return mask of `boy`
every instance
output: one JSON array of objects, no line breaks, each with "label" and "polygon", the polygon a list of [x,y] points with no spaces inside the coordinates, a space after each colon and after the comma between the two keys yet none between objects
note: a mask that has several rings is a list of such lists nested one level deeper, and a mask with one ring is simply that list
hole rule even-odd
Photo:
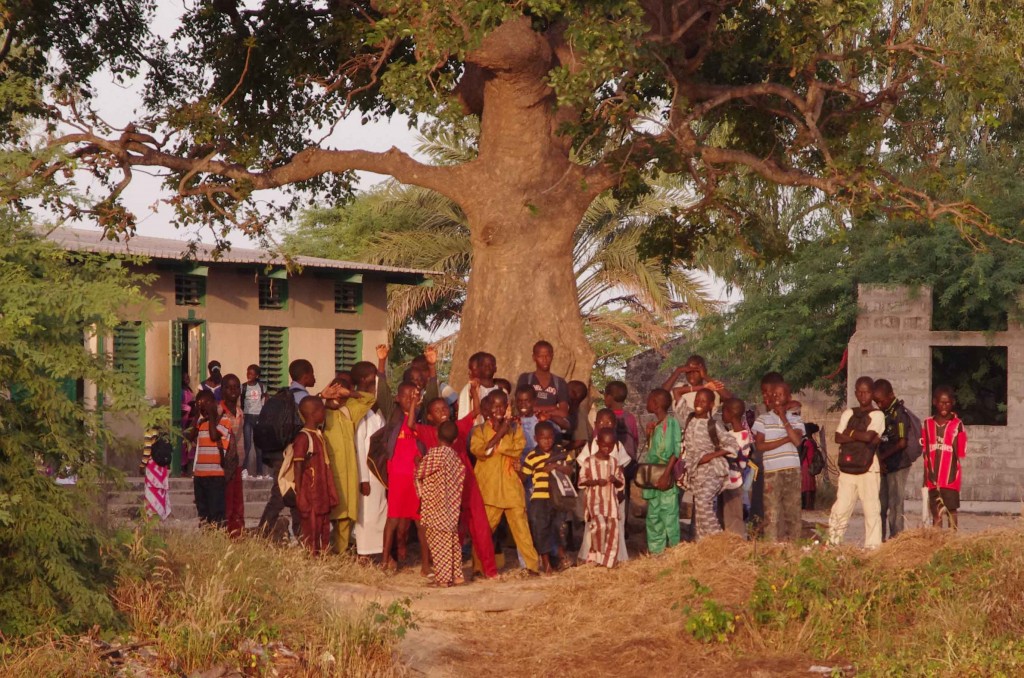
[{"label": "boy", "polygon": [[236,537],[241,536],[245,525],[242,474],[245,456],[244,445],[244,414],[239,402],[241,394],[241,384],[239,378],[233,373],[223,377],[221,385],[222,398],[220,409],[222,416],[227,418],[231,427],[231,441],[225,452],[225,460],[229,455],[237,461],[233,463],[225,461],[225,509],[226,525],[229,535]]},{"label": "boy", "polygon": [[224,526],[225,518],[225,481],[221,458],[222,454],[226,453],[231,443],[231,424],[227,417],[219,416],[218,406],[211,391],[202,390],[196,395],[195,405],[198,410],[198,417],[194,425],[184,435],[190,440],[196,442],[196,453],[193,465],[193,477],[195,504],[201,526],[206,525]]},{"label": "boy", "polygon": [[327,550],[330,544],[330,525],[329,516],[338,499],[326,454],[326,445],[319,427],[324,423],[326,417],[324,403],[317,396],[307,396],[299,403],[299,411],[303,421],[303,427],[292,443],[296,499],[296,508],[301,518],[300,542],[315,556]]},{"label": "boy", "polygon": [[242,399],[244,418],[244,425],[243,434],[245,457],[244,469],[248,477],[261,477],[264,472],[261,451],[253,444],[253,431],[264,403],[267,398],[266,388],[260,380],[261,370],[260,365],[252,364],[247,367],[246,374],[247,381],[242,385]]},{"label": "boy", "polygon": [[758,450],[762,457],[762,466],[764,478],[763,501],[764,505],[765,537],[771,541],[789,541],[799,539],[802,527],[801,516],[801,487],[800,464],[798,449],[805,431],[800,415],[789,409],[791,398],[789,385],[784,382],[769,385],[766,400],[770,399],[771,409],[757,418],[752,429]]},{"label": "boy", "polygon": [[[697,391],[703,388],[708,388],[715,393],[714,407],[716,411],[723,400],[733,396],[721,381],[709,379],[705,359],[699,355],[690,355],[683,365],[677,367],[664,383],[663,388],[670,391],[673,399],[673,407],[677,415],[684,419],[693,408],[694,401]],[[685,383],[680,383],[680,375],[685,375]]]},{"label": "boy", "polygon": [[[862,503],[865,525],[865,548],[874,549],[881,545],[881,517],[879,501],[879,461],[876,453],[878,443],[885,427],[884,416],[880,410],[875,409],[872,403],[873,380],[869,377],[859,377],[855,384],[855,397],[859,406],[846,409],[841,416],[835,435],[835,442],[841,446],[837,495],[830,514],[829,525],[829,542],[834,545],[841,544],[858,497]],[[852,472],[843,466],[844,453],[854,446],[871,448],[863,451],[871,455],[870,466],[866,472]]]},{"label": "boy", "polygon": [[[368,461],[371,437],[386,425],[386,421],[379,410],[379,404],[375,404],[359,422],[355,431],[355,439],[360,487],[357,520],[353,530],[360,564],[369,564],[371,556],[383,553],[383,537],[387,516],[386,488],[370,470]],[[357,363],[353,368],[356,389],[365,393],[375,392],[378,373],[386,369],[386,361],[389,349],[386,345],[377,345],[378,367],[368,362]]]},{"label": "boy", "polygon": [[735,439],[711,413],[715,400],[715,393],[709,389],[700,389],[695,395],[693,409],[687,418],[682,430],[687,486],[694,494],[694,502],[697,540],[721,532],[716,509],[717,498],[728,477],[729,469],[726,457],[731,454],[735,456],[738,451]]},{"label": "boy", "polygon": [[897,399],[891,383],[883,378],[875,381],[873,388],[873,400],[885,417],[885,428],[879,448],[879,458],[882,474],[881,478],[880,495],[882,530],[882,539],[895,537],[904,530],[904,492],[908,475],[913,462],[909,457],[907,451],[909,433],[912,429],[912,423],[903,402]]},{"label": "boy", "polygon": [[556,427],[551,421],[544,421],[536,425],[536,448],[526,455],[522,468],[522,473],[533,482],[533,489],[529,500],[528,515],[534,545],[540,553],[542,572],[548,574],[552,572],[549,551],[553,536],[557,534],[558,527],[557,518],[559,513],[551,502],[550,473],[556,470],[568,475],[572,472],[567,463],[564,454],[555,446],[556,434]]},{"label": "boy", "polygon": [[375,403],[375,397],[372,393],[352,390],[354,380],[365,385],[376,371],[371,363],[362,362],[354,366],[348,380],[332,383],[337,392],[326,400],[326,423],[324,431],[327,452],[338,501],[330,514],[332,530],[332,553],[343,553],[348,547],[353,526],[358,517],[360,485],[357,454],[355,444],[355,427],[366,415]]},{"label": "boy", "polygon": [[532,356],[536,367],[535,371],[519,375],[517,382],[517,392],[519,387],[528,386],[535,390],[536,398],[535,409],[541,420],[551,420],[563,430],[568,429],[569,396],[567,383],[562,377],[552,373],[551,368],[554,352],[552,344],[545,340],[540,340],[533,345]]},{"label": "boy", "polygon": [[[516,423],[523,433],[524,441],[524,449],[520,459],[520,467],[524,463],[528,454],[534,450],[537,444],[535,438],[535,430],[540,420],[533,410],[536,400],[536,392],[531,385],[521,385],[516,388],[515,395],[515,419]],[[532,482],[530,476],[523,477],[525,491],[528,499],[532,490]]]},{"label": "boy", "polygon": [[[496,358],[489,353],[479,352],[470,357],[468,362],[469,380],[477,382],[480,400],[499,388],[495,381],[496,365]],[[458,401],[457,414],[458,419],[465,417],[472,408],[472,399],[470,395],[470,386],[468,382],[460,392]],[[476,424],[479,425],[483,423],[485,416],[482,412],[477,418]]]},{"label": "boy", "polygon": [[725,401],[722,410],[722,418],[726,429],[735,440],[737,445],[736,459],[730,461],[730,479],[738,470],[740,477],[740,486],[723,490],[721,497],[722,520],[725,530],[743,537],[747,536],[744,520],[744,508],[750,505],[749,495],[754,475],[760,470],[751,464],[749,460],[753,442],[751,434],[746,424],[746,406],[743,400],[733,397]]},{"label": "boy", "polygon": [[672,469],[679,456],[681,441],[681,433],[679,425],[675,418],[667,415],[672,403],[671,395],[664,389],[653,389],[647,398],[647,411],[655,416],[656,421],[650,423],[648,427],[649,448],[646,459],[646,463],[667,465],[655,488],[642,490],[642,496],[648,503],[646,526],[648,549],[651,554],[658,554],[680,542],[678,487],[673,480]]},{"label": "boy", "polygon": [[587,457],[581,466],[579,485],[585,492],[586,517],[591,545],[586,562],[611,569],[616,563],[620,546],[620,515],[617,497],[625,482],[622,470],[612,452],[618,443],[614,429],[600,428],[597,434],[597,450]]},{"label": "boy", "polygon": [[[629,456],[629,462],[622,466],[625,479],[625,500],[624,511],[628,514],[632,484],[635,478],[638,463],[639,437],[639,431],[636,418],[632,413],[625,410],[625,402],[629,393],[627,385],[620,381],[611,381],[606,386],[604,393],[604,399],[605,407],[611,409],[616,417],[615,429],[618,441]],[[621,526],[623,533],[628,533],[628,528],[624,520]]]},{"label": "boy", "polygon": [[418,464],[416,475],[422,501],[421,513],[430,552],[434,561],[434,586],[447,587],[464,583],[461,550],[458,537],[459,511],[466,471],[452,445],[459,434],[458,428],[452,421],[445,421],[436,429],[440,444],[429,449],[428,453]]},{"label": "boy", "polygon": [[934,527],[941,527],[943,514],[948,516],[949,526],[954,530],[958,529],[958,511],[960,503],[961,475],[961,461],[966,455],[967,436],[963,423],[952,410],[955,404],[955,393],[949,386],[939,386],[934,390],[933,404],[934,414],[922,423],[922,441],[925,485],[928,489],[928,504]]},{"label": "boy", "polygon": [[478,459],[475,469],[492,534],[504,514],[507,520],[515,542],[529,572],[537,575],[538,565],[538,554],[534,547],[527,518],[524,489],[515,468],[525,444],[521,430],[513,426],[508,415],[508,396],[499,390],[489,394],[489,406],[485,423],[474,430],[471,439],[471,453]]},{"label": "boy", "polygon": [[[480,572],[487,578],[497,578],[497,568],[491,532],[479,486],[467,450],[467,441],[480,409],[478,390],[471,381],[472,410],[455,424],[459,433],[450,444],[457,454],[465,469],[463,491],[460,500],[461,510],[460,521],[468,532],[472,543],[474,558],[474,572]],[[428,449],[439,444],[438,427],[451,420],[451,411],[444,398],[436,398],[425,405],[426,424],[417,424],[416,431],[418,438]]]}]

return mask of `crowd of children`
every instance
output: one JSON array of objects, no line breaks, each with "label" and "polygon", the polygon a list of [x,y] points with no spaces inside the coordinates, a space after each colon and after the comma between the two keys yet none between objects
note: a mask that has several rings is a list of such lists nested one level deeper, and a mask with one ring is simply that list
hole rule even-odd
[{"label": "crowd of children", "polygon": [[[375,558],[390,572],[405,561],[413,527],[417,536],[422,574],[436,587],[464,584],[463,557],[471,551],[474,573],[493,578],[504,565],[502,549],[495,546],[495,532],[503,522],[515,546],[521,566],[533,574],[549,573],[579,562],[609,568],[629,558],[626,542],[631,488],[639,488],[646,503],[646,549],[654,555],[681,542],[680,496],[692,506],[691,539],[698,540],[725,530],[745,537],[753,532],[775,542],[800,538],[802,501],[807,499],[806,456],[801,453],[807,429],[783,376],[770,372],[760,381],[764,413],[757,417],[719,381],[709,378],[703,358],[693,355],[647,396],[644,443],[636,417],[624,408],[629,391],[623,382],[610,381],[592,423],[584,406],[589,388],[551,373],[554,346],[541,340],[532,348],[536,369],[511,382],[496,377],[497,359],[484,352],[469,357],[466,387],[443,398],[436,374],[437,352],[431,348],[414,360],[392,395],[386,376],[388,346],[377,346],[378,364],[362,362],[339,374],[317,395],[310,392],[317,382],[310,361],[296,359],[288,368],[293,383],[283,397],[298,419],[285,450],[253,450],[253,433],[261,425],[258,406],[270,402],[256,366],[249,367],[245,384],[234,375],[220,376],[220,363],[211,363],[211,377],[194,397],[186,438],[195,448],[190,464],[199,519],[240,535],[244,524],[241,477],[256,455],[272,476],[289,475],[288,489],[276,481],[260,523],[261,534],[291,530],[311,553],[344,552],[352,544],[364,564]],[[838,494],[830,520],[830,541],[840,542],[857,498],[864,504],[868,548],[882,540],[882,470],[898,475],[913,462],[906,441],[913,427],[888,381],[865,378],[856,381],[857,407],[845,411],[834,439],[840,444]],[[921,434],[929,499],[936,525],[946,516],[955,528],[966,433],[953,411],[954,396],[942,387],[935,394],[935,415],[924,422]],[[897,484],[885,499],[893,537],[902,527],[902,485]],[[286,507],[292,511],[291,522],[279,515]],[[580,542],[574,559],[568,555],[575,541]]]}]

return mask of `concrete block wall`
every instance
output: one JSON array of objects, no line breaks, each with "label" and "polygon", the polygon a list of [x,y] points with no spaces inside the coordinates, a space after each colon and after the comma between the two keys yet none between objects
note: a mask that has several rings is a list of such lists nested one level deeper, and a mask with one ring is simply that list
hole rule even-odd
[{"label": "concrete block wall", "polygon": [[[848,402],[854,402],[853,391],[858,376],[889,379],[897,395],[922,419],[930,415],[932,383],[931,366],[932,348],[936,346],[1005,346],[1008,350],[1008,426],[967,426],[968,450],[964,462],[962,499],[969,501],[1024,501],[1024,330],[1012,324],[1005,333],[931,331],[932,300],[930,288],[923,287],[915,289],[902,286],[861,285],[859,289],[859,312],[855,333],[849,343],[848,376]],[[908,498],[919,498],[923,472],[919,461],[911,473],[907,491]]]}]

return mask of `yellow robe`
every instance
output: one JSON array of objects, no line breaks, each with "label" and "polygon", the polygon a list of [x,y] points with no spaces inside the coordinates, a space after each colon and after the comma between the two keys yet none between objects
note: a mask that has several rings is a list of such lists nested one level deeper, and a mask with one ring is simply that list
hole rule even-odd
[{"label": "yellow robe", "polygon": [[525,447],[525,439],[521,429],[517,426],[502,438],[493,452],[487,456],[487,443],[495,436],[495,431],[489,422],[474,429],[471,441],[471,452],[478,459],[474,470],[485,505],[503,508],[524,508],[526,503],[523,485],[515,468]]},{"label": "yellow robe", "polygon": [[367,393],[355,392],[339,410],[326,409],[325,438],[332,473],[340,503],[330,512],[330,520],[358,520],[359,488],[359,472],[355,441],[355,428],[375,403],[375,395]]}]

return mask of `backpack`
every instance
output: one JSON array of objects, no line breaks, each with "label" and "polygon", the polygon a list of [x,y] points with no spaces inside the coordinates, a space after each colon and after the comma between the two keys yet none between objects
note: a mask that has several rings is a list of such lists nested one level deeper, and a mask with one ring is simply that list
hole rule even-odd
[{"label": "backpack", "polygon": [[[284,506],[291,508],[295,508],[297,504],[296,485],[296,480],[294,476],[294,457],[293,444],[289,443],[284,450],[284,458],[276,480],[279,489],[281,494]],[[303,431],[307,437],[309,449],[312,449],[314,444],[311,433]]]},{"label": "backpack", "polygon": [[[864,442],[856,441],[841,444],[838,459],[838,464],[840,472],[853,475],[860,475],[866,473],[870,468],[874,460],[876,447]],[[854,410],[847,426],[857,432],[866,432],[870,421],[870,412],[859,412]]]},{"label": "backpack", "polygon": [[801,461],[805,459],[807,454],[812,454],[809,465],[809,473],[813,476],[819,475],[825,469],[825,460],[816,441],[810,436],[806,436],[802,442],[800,451]]},{"label": "backpack", "polygon": [[616,437],[618,442],[622,444],[630,459],[636,461],[638,456],[638,442],[637,438],[630,430],[626,422],[626,413],[624,412],[622,417],[616,417]]},{"label": "backpack", "polygon": [[909,429],[906,433],[906,447],[903,452],[904,457],[909,464],[911,464],[921,457],[923,452],[922,439],[922,421],[916,414],[911,411],[900,401],[899,406],[906,416],[909,423]]},{"label": "backpack", "polygon": [[265,402],[253,430],[253,444],[262,451],[265,463],[272,463],[277,460],[298,433],[302,426],[294,396],[292,395],[299,389],[287,388],[281,390]]},{"label": "backpack", "polygon": [[151,459],[159,466],[167,468],[171,466],[173,455],[173,447],[167,438],[164,434],[159,434],[156,440],[152,445],[151,450]]}]

